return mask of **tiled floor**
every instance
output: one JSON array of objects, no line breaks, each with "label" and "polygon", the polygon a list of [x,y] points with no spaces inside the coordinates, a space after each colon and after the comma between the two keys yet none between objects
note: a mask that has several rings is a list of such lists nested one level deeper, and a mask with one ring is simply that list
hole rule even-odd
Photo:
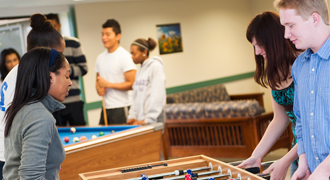
[{"label": "tiled floor", "polygon": [[[272,161],[279,159],[284,156],[287,152],[287,150],[285,149],[279,149],[277,150],[276,150],[270,153],[264,157],[263,162]],[[244,160],[245,159],[229,158],[220,158],[222,159],[218,159],[224,162],[231,162]],[[290,180],[290,175],[288,170],[288,172],[285,180]]]}]

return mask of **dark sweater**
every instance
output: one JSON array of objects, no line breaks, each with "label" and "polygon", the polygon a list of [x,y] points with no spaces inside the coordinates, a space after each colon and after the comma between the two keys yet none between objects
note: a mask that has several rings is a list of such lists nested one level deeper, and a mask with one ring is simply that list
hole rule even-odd
[{"label": "dark sweater", "polygon": [[69,103],[82,101],[81,100],[80,96],[79,77],[80,77],[84,76],[88,71],[86,59],[84,54],[83,53],[79,40],[77,38],[64,36],[65,44],[66,42],[66,47],[63,53],[68,61],[70,65],[71,69],[70,77],[72,82],[72,86],[70,87],[69,96],[65,98],[64,104]]}]

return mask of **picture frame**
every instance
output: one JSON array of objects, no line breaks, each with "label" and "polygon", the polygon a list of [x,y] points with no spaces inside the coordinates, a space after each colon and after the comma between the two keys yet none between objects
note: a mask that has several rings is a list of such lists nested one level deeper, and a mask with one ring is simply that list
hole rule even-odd
[{"label": "picture frame", "polygon": [[180,24],[178,23],[173,23],[175,24],[170,24],[156,25],[157,29],[157,35],[159,48],[159,52],[161,55],[164,54],[168,54],[172,53],[183,52],[182,40]]}]

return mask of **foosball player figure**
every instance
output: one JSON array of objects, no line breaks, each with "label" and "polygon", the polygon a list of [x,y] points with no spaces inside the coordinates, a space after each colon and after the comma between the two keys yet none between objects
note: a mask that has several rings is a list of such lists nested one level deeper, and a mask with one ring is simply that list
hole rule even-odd
[{"label": "foosball player figure", "polygon": [[188,169],[187,171],[187,175],[188,173],[191,177],[193,179],[198,177],[198,173],[194,173],[190,170],[192,169]]},{"label": "foosball player figure", "polygon": [[149,180],[148,176],[144,174],[141,175],[142,179],[143,180]]},{"label": "foosball player figure", "polygon": [[191,175],[190,174],[186,174],[185,176],[185,180],[192,180]]},{"label": "foosball player figure", "polygon": [[187,174],[188,174],[192,177],[193,177],[191,169],[189,169],[187,170]]}]

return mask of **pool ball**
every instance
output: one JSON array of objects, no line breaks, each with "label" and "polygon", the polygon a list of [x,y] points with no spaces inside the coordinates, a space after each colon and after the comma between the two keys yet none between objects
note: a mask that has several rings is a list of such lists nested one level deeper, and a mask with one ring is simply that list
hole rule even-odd
[{"label": "pool ball", "polygon": [[99,136],[101,136],[105,135],[104,132],[101,131],[99,134]]},{"label": "pool ball", "polygon": [[98,137],[95,135],[94,135],[90,138],[95,139]]},{"label": "pool ball", "polygon": [[70,131],[73,135],[76,131],[76,129],[72,127],[71,129],[70,127]]},{"label": "pool ball", "polygon": [[64,139],[63,139],[65,143],[68,143],[69,141],[69,137],[64,137]]},{"label": "pool ball", "polygon": [[80,139],[80,141],[84,141],[88,139],[87,138],[86,136],[81,136]]},{"label": "pool ball", "polygon": [[112,130],[111,133],[114,133],[115,131],[116,130]]},{"label": "pool ball", "polygon": [[79,142],[79,138],[78,137],[74,137],[73,140],[73,142]]}]

